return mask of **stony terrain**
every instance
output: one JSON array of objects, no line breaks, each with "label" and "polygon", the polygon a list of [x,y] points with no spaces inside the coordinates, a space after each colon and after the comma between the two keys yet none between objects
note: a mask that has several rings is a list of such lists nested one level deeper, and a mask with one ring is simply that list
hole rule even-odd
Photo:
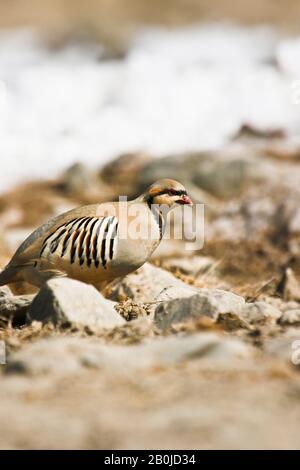
[{"label": "stony terrain", "polygon": [[298,365],[300,361],[300,188],[300,148],[277,133],[265,136],[249,129],[240,133],[234,142],[219,152],[179,155],[158,159],[145,155],[124,155],[93,174],[83,165],[74,165],[56,181],[28,183],[0,196],[0,218],[1,228],[0,263],[3,267],[18,245],[36,226],[55,214],[80,204],[108,200],[123,194],[134,196],[157,177],[174,177],[185,183],[194,201],[205,203],[205,242],[202,251],[187,251],[182,240],[164,240],[150,262],[138,271],[110,285],[101,293],[90,286],[68,279],[52,280],[38,292],[26,284],[0,288],[0,338],[6,342],[7,364],[0,367],[0,422],[5,423],[0,430],[0,448],[162,448],[271,448],[299,448],[300,380]]}]

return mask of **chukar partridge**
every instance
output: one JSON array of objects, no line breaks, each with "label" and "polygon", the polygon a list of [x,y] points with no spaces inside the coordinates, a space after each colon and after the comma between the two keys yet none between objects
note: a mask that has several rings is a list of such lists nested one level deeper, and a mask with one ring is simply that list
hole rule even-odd
[{"label": "chukar partridge", "polygon": [[[162,239],[165,222],[166,213],[177,205],[192,204],[185,189],[179,182],[169,179],[163,179],[154,183],[139,197],[131,201],[123,201],[89,205],[73,209],[49,221],[37,229],[22,243],[9,263],[0,274],[0,285],[24,281],[39,287],[52,277],[67,276],[99,287],[105,281],[110,281],[116,278],[124,276],[142,266],[149,258]],[[168,210],[161,210],[162,206]]]}]

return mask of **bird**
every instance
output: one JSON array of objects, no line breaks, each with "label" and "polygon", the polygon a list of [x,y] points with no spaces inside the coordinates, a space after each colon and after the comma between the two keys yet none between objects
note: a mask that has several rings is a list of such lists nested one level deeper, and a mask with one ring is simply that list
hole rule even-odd
[{"label": "bird", "polygon": [[0,285],[12,284],[24,281],[36,287],[40,288],[49,280],[56,277],[67,277],[91,284],[100,290],[100,286],[117,278],[121,278],[141,267],[150,257],[159,244],[165,231],[167,214],[178,205],[189,205],[193,204],[184,186],[176,180],[165,178],[157,181],[138,197],[130,201],[121,197],[119,201],[88,205],[76,208],[62,214],[50,220],[35,230],[20,246],[8,264],[0,273]]}]

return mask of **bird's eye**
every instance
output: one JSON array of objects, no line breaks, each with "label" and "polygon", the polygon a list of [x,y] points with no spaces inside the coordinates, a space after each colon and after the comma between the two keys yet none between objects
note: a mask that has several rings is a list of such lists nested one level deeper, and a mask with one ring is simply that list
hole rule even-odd
[{"label": "bird's eye", "polygon": [[169,189],[168,192],[169,195],[172,196],[177,194],[177,191],[173,189]]}]

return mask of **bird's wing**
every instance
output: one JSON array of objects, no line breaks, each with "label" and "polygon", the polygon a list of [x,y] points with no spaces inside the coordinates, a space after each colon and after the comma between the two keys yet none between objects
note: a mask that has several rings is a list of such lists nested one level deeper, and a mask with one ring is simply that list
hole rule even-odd
[{"label": "bird's wing", "polygon": [[48,262],[47,264],[59,265],[62,263],[75,264],[81,266],[85,265],[88,267],[94,266],[98,268],[100,264],[104,268],[114,257],[117,240],[118,224],[118,219],[114,216],[81,216],[59,226],[45,238],[42,245],[36,261]]},{"label": "bird's wing", "polygon": [[[20,246],[10,261],[9,266],[18,267],[31,265],[38,259],[44,246],[45,240],[51,241],[53,234],[57,234],[64,229],[66,230],[62,235],[61,239],[65,239],[64,235],[68,234],[72,227],[73,230],[79,226],[75,224],[77,220],[87,217],[101,219],[106,216],[107,212],[106,211],[105,216],[101,214],[101,209],[102,205],[95,204],[74,209],[63,214],[49,221],[34,231]],[[70,242],[73,241],[71,237]]]}]

